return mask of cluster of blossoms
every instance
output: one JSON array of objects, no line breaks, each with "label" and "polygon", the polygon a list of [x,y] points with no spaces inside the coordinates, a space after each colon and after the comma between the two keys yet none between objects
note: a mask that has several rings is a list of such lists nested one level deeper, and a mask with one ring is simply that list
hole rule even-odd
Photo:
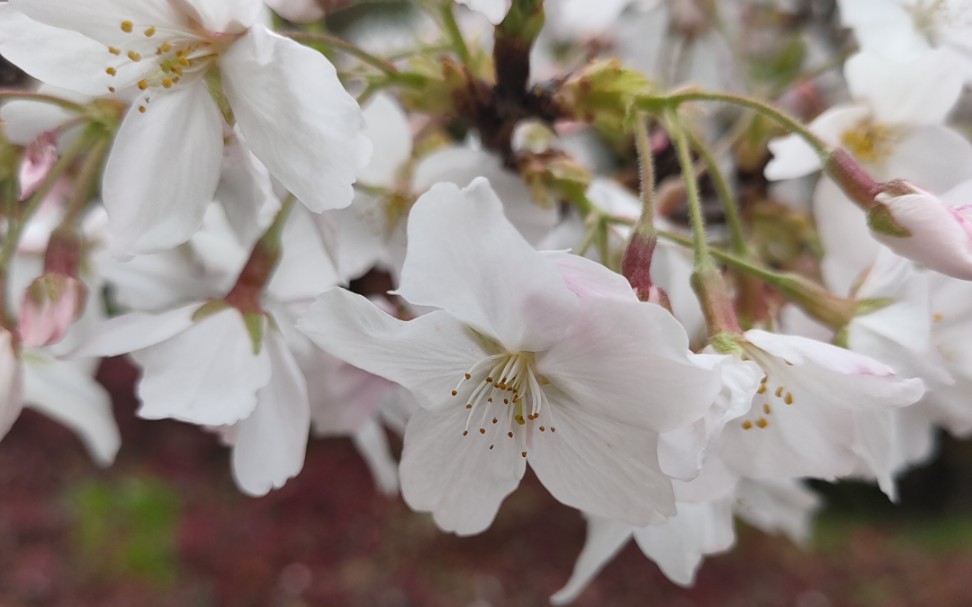
[{"label": "cluster of blossoms", "polygon": [[[773,2],[514,0],[424,0],[389,22],[365,17],[336,34],[325,31],[325,4],[304,0],[13,0],[0,4],[0,54],[39,82],[34,89],[0,90],[0,191],[3,237],[0,253],[0,437],[27,405],[76,429],[98,464],[110,465],[120,445],[108,394],[92,378],[99,357],[127,354],[139,369],[140,417],[181,419],[216,433],[232,450],[232,474],[243,493],[263,496],[300,472],[309,434],[352,437],[381,488],[460,536],[485,531],[529,467],[555,499],[585,514],[589,534],[572,576],[551,601],[570,603],[630,538],[677,584],[690,584],[702,559],[734,544],[734,518],[801,540],[819,503],[802,479],[865,478],[894,499],[897,475],[932,455],[938,428],[960,437],[972,433],[972,235],[972,143],[948,122],[972,80],[972,0],[843,0],[836,17]],[[847,59],[840,61],[828,19],[840,19]],[[799,39],[780,35],[777,24],[808,22]],[[388,431],[402,435],[400,462],[393,457]]]}]

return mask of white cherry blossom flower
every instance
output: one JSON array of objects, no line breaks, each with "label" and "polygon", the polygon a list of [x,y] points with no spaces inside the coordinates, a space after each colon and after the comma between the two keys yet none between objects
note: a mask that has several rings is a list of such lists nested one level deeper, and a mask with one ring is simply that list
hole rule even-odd
[{"label": "white cherry blossom flower", "polygon": [[[113,250],[121,255],[166,249],[186,241],[201,223],[203,212],[217,188],[223,145],[223,113],[231,113],[248,146],[279,182],[313,211],[345,207],[351,202],[354,171],[365,163],[371,147],[363,136],[360,109],[338,80],[333,66],[319,53],[273,33],[257,22],[263,5],[259,0],[220,3],[202,0],[128,2],[105,0],[80,3],[63,0],[14,0],[0,15],[0,50],[28,72],[51,84],[75,89],[81,76],[100,84],[101,92],[136,97],[120,126],[105,168],[103,196],[111,221]],[[43,44],[55,44],[59,50],[55,56],[38,48]],[[220,106],[210,92],[217,88]]]},{"label": "white cherry blossom flower", "polygon": [[[620,297],[584,295],[576,280],[584,268],[575,269],[573,288],[553,260],[536,252],[503,217],[501,204],[484,179],[475,181],[463,191],[448,183],[435,186],[416,203],[409,218],[409,247],[398,293],[410,303],[437,309],[406,323],[389,316],[362,297],[337,289],[322,295],[298,326],[321,348],[358,367],[401,384],[414,393],[421,407],[407,424],[401,472],[402,494],[413,509],[432,512],[439,527],[460,534],[478,533],[489,526],[505,496],[516,488],[528,461],[543,484],[559,501],[598,515],[641,525],[674,514],[671,482],[657,466],[656,434],[700,417],[719,389],[718,374],[690,359],[687,336],[675,320],[660,307]],[[602,283],[624,279],[588,261],[607,277],[597,278],[595,290],[614,291]]]}]

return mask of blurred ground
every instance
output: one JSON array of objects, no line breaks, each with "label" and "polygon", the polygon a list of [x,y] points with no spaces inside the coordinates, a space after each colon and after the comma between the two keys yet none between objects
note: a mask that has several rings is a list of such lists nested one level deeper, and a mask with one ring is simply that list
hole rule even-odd
[{"label": "blurred ground", "polygon": [[[467,607],[546,605],[546,597],[565,582],[585,533],[579,514],[552,501],[531,475],[504,505],[494,526],[480,537],[461,539],[439,533],[426,515],[411,513],[400,500],[377,495],[364,466],[348,440],[312,441],[303,473],[281,490],[259,500],[243,496],[232,486],[227,453],[212,436],[183,424],[136,420],[130,386],[134,373],[116,359],[100,375],[119,397],[116,407],[124,438],[117,465],[105,472],[93,467],[74,435],[28,410],[0,446],[0,607],[245,606],[297,607],[301,605]],[[972,516],[884,516],[864,522],[852,508],[842,507],[842,514],[825,515],[808,550],[740,526],[740,542],[734,552],[707,560],[693,589],[682,589],[668,582],[636,548],[629,545],[582,596],[576,606],[628,605],[701,606],[972,606]]]}]

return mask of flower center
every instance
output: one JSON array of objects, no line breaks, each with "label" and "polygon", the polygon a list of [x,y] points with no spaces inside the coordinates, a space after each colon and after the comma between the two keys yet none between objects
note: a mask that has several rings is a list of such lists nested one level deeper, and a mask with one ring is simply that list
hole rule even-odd
[{"label": "flower center", "polygon": [[896,137],[893,129],[885,125],[867,119],[860,122],[852,129],[841,133],[841,144],[846,148],[856,157],[862,161],[870,163],[875,163],[883,160],[891,154]]},{"label": "flower center", "polygon": [[[122,32],[130,35],[130,42],[122,47],[108,46],[109,55],[118,58],[104,70],[108,75],[114,77],[122,70],[133,64],[145,64],[141,72],[142,78],[137,81],[136,87],[143,92],[152,89],[169,89],[184,81],[203,76],[222,50],[223,39],[232,40],[236,36],[164,28],[149,24],[136,24],[129,20],[123,20],[119,26]],[[138,108],[140,112],[145,112],[150,97],[146,94]],[[116,93],[116,87],[108,86],[109,93]]]},{"label": "flower center", "polygon": [[[505,431],[506,439],[512,439],[523,430],[535,428],[541,432],[557,432],[552,423],[552,414],[545,394],[541,386],[549,382],[534,371],[534,353],[524,352],[511,353],[504,352],[489,356],[475,363],[463,376],[451,393],[453,397],[463,399],[468,413],[463,431],[465,437],[479,435],[490,439],[490,450],[495,446],[493,441]],[[526,458],[527,452],[522,450],[521,455]]]},{"label": "flower center", "polygon": [[748,417],[741,422],[742,430],[750,430],[754,428],[763,429],[769,426],[769,421],[774,409],[774,400],[776,404],[780,403],[791,407],[794,403],[794,395],[783,384],[770,381],[769,375],[764,375],[754,398],[754,404],[760,400],[764,401],[760,408],[752,407]]}]

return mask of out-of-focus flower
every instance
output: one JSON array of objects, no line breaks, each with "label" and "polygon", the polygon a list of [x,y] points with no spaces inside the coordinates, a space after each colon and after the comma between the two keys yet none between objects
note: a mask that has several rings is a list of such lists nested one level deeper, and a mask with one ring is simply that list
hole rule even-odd
[{"label": "out-of-focus flower", "polygon": [[265,0],[267,5],[271,8],[278,14],[289,21],[296,23],[311,23],[319,21],[324,18],[326,12],[322,5],[315,0]]}]

